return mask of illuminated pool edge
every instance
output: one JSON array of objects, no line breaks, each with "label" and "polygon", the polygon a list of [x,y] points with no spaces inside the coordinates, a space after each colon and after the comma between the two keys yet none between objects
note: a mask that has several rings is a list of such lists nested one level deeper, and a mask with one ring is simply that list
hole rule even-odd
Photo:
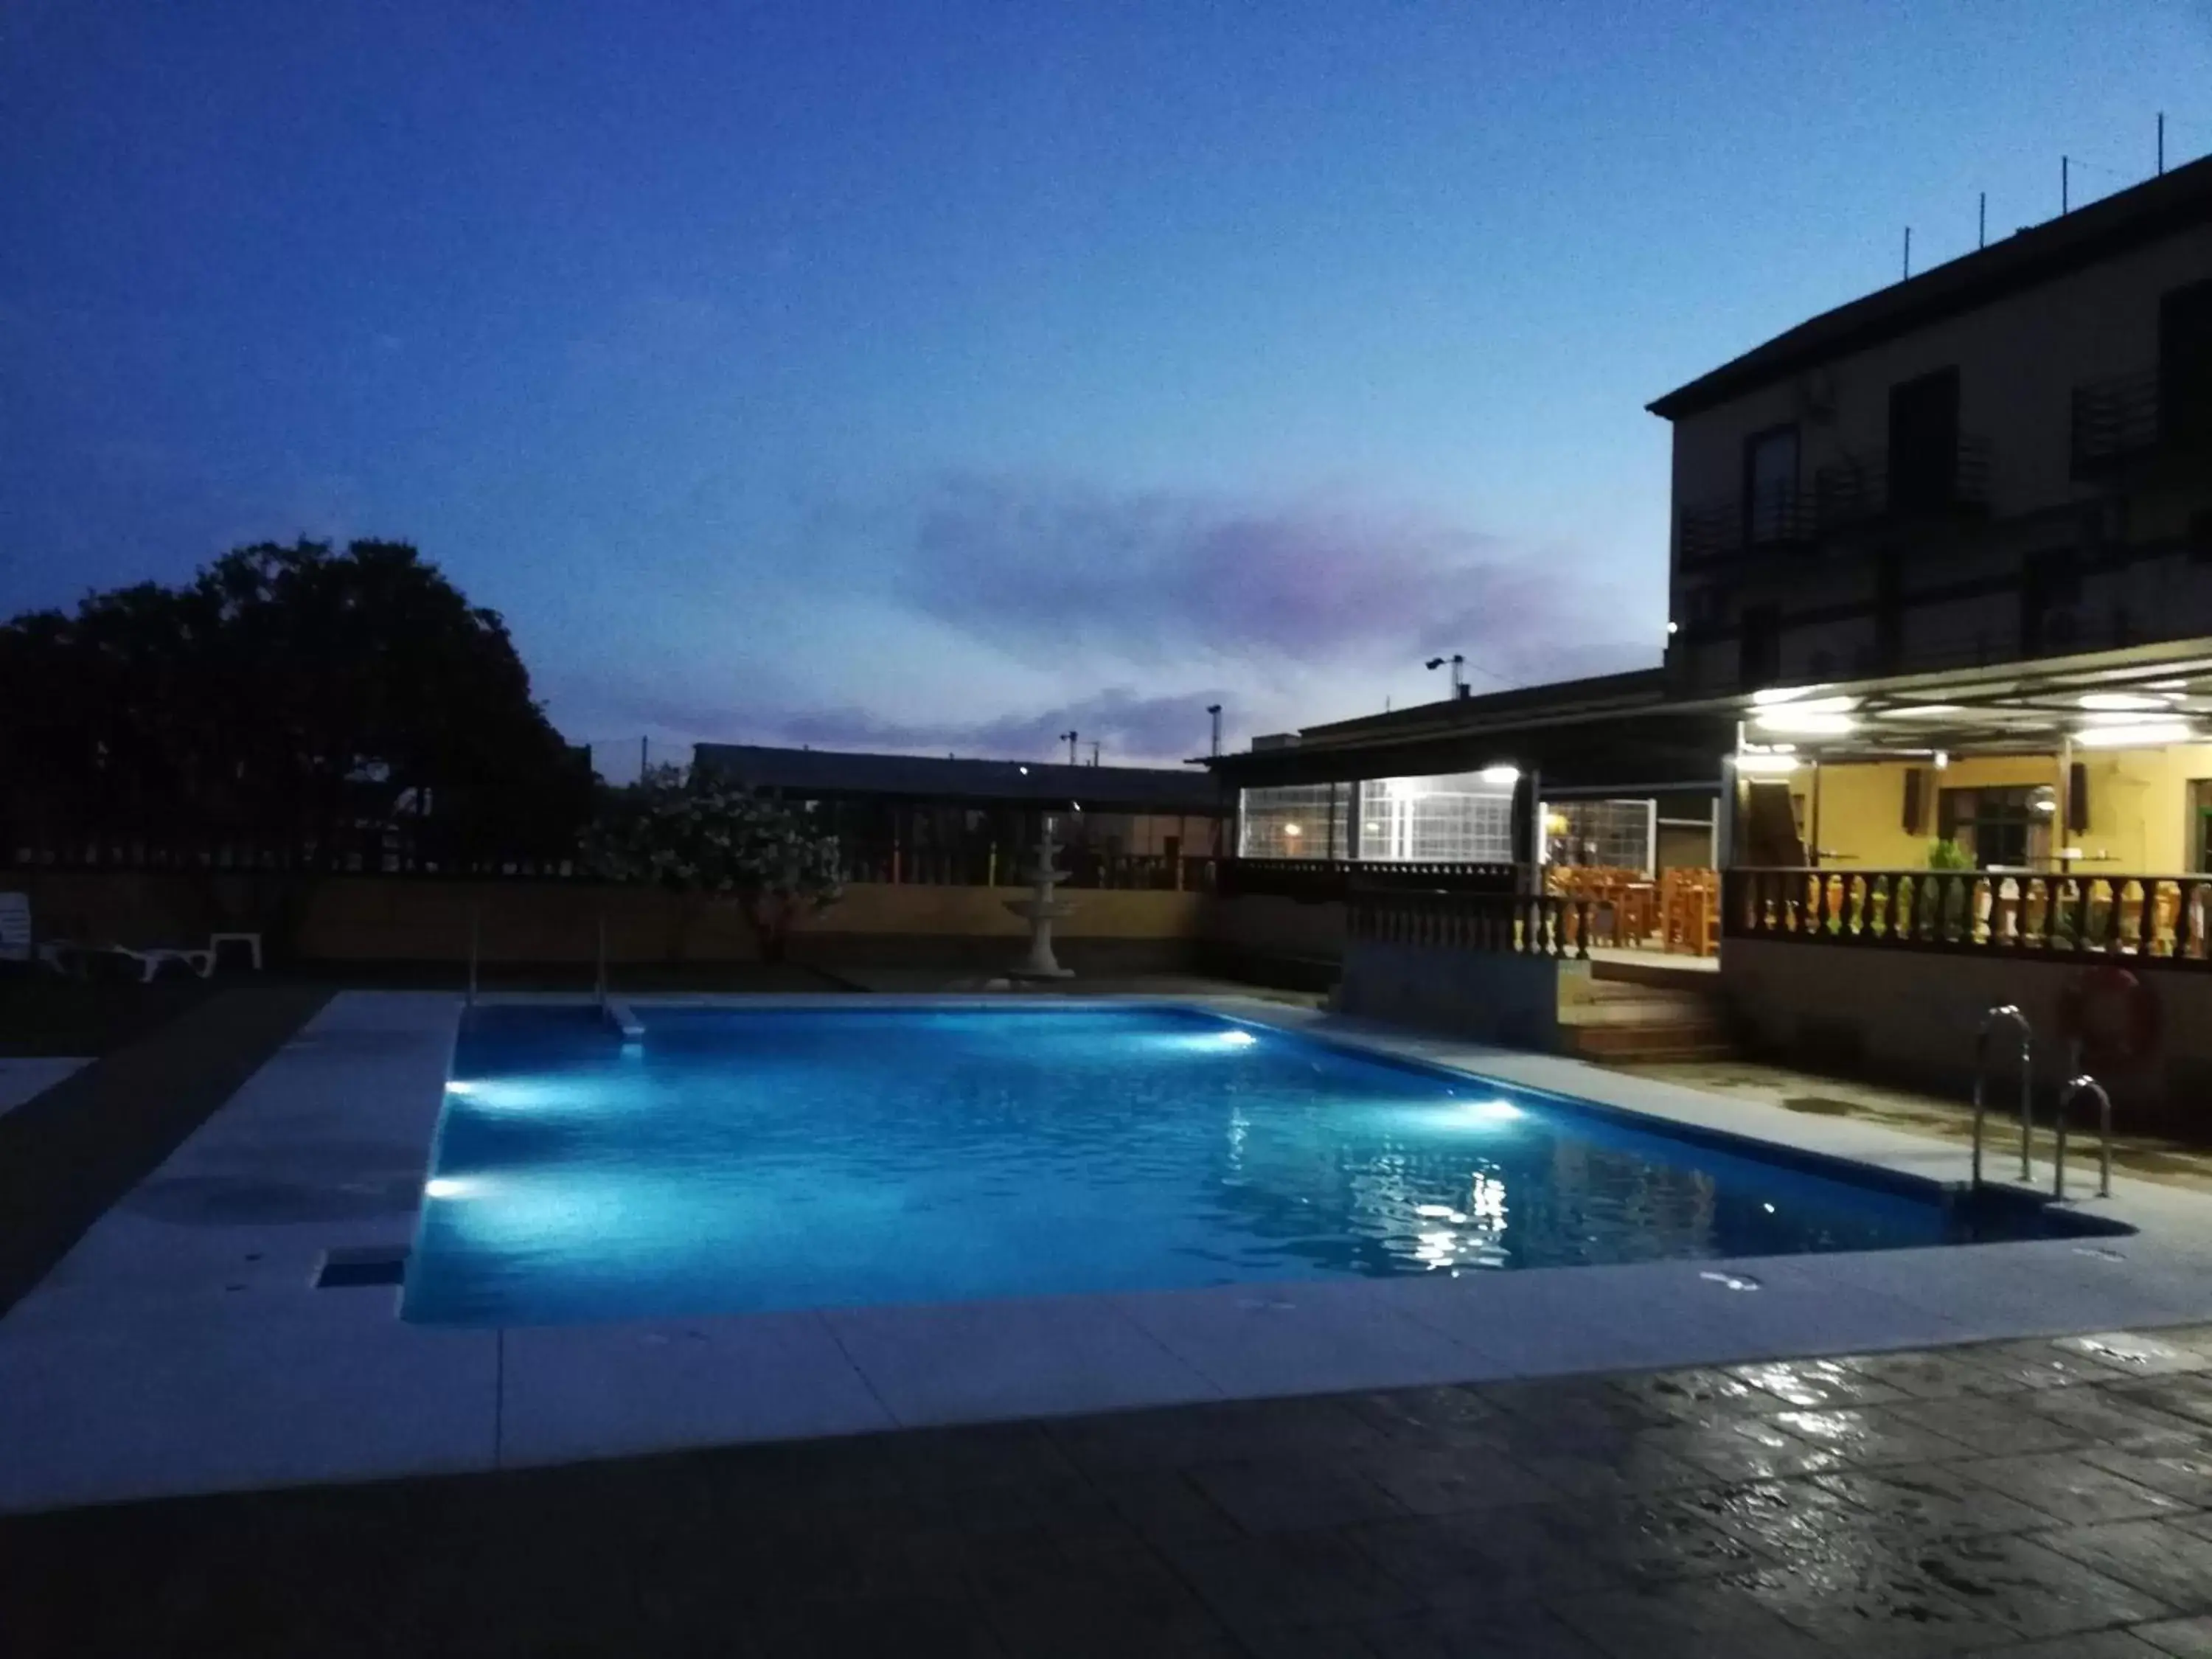
[{"label": "illuminated pool edge", "polygon": [[[1243,1048],[1272,1036],[1354,1060],[1471,1090],[1508,1092],[1544,1107],[1553,1128],[1572,1134],[1577,1122],[1610,1127],[1647,1139],[1911,1206],[1941,1219],[1943,1231],[1972,1235],[1873,1245],[1812,1244],[1796,1254],[1835,1254],[1867,1247],[1887,1251],[2126,1235],[2134,1229],[2115,1218],[2048,1205],[2039,1195],[1991,1187],[1978,1196],[1930,1176],[1664,1115],[1381,1045],[1370,1032],[1342,1032],[1279,1024],[1201,1000],[1173,998],[1052,1000],[1016,1004],[988,998],[779,1000],[684,1000],[673,1006],[737,1015],[809,1012],[860,1018],[934,1012],[1012,1018],[1073,1012],[1152,1012],[1231,1028],[1170,1039],[1212,1048],[1232,1036]],[[497,1196],[499,1178],[433,1173],[419,1206],[402,1310],[411,1321],[463,1325],[483,1321],[422,1313],[420,1267],[440,1253],[423,1248],[434,1205]],[[1164,1291],[1388,1279],[1421,1275],[1401,1269],[1395,1273],[1276,1274],[1187,1283],[1041,1285],[946,1292],[953,1297],[1120,1294],[1148,1288]],[[1622,1255],[1582,1262],[1434,1259],[1423,1248],[1414,1258],[1431,1268],[1448,1267],[1481,1276],[1597,1268],[1654,1260],[1713,1263],[1738,1259],[1734,1253]],[[738,1316],[753,1311],[921,1304],[943,1297],[906,1291],[872,1297],[847,1293],[699,1312],[698,1316]],[[444,1169],[445,1137],[457,1097],[480,1109],[498,1091],[484,1080],[449,1077],[431,1150],[431,1170]],[[1524,1115],[1510,1099],[1467,1101],[1467,1111],[1504,1123]],[[579,1322],[627,1316],[617,1313],[567,1316]],[[647,1300],[636,1316],[672,1316]]]}]

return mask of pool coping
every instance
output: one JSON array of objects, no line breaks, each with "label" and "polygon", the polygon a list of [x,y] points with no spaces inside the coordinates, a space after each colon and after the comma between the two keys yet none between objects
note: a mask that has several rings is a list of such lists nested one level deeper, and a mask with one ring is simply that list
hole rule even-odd
[{"label": "pool coping", "polygon": [[[313,1289],[326,1251],[411,1243],[459,1024],[461,998],[437,993],[343,992],[0,1322],[0,1512],[264,1486],[473,1470],[710,1445],[1214,1401],[1832,1354],[2212,1321],[2212,1196],[2122,1176],[2093,1209],[2136,1227],[2135,1234],[1851,1253],[1471,1273],[1455,1279],[1339,1279],[557,1327],[449,1328],[403,1322],[396,1288]],[[1966,1179],[1964,1148],[1878,1125],[1800,1115],[1547,1055],[1518,1053],[1247,998],[1184,994],[1073,1000],[1194,1007],[1695,1129],[1945,1182]],[[1006,1006],[1004,996],[687,995],[628,998],[648,1028],[655,1006]],[[516,994],[478,1000],[505,1005],[586,1000]]]}]

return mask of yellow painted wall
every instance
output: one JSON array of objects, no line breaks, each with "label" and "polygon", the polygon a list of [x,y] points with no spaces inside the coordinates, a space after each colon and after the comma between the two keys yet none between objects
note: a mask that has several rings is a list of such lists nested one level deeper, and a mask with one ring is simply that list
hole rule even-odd
[{"label": "yellow painted wall", "polygon": [[[2188,782],[2212,778],[2212,744],[2156,750],[2115,751],[2076,750],[2076,758],[2087,768],[2090,813],[2089,828],[2068,838],[2094,860],[2083,871],[2179,872],[2186,867]],[[1923,867],[1937,817],[1932,800],[1926,813],[1928,836],[1911,836],[1903,829],[1904,764],[1899,763],[1824,765],[1820,775],[1820,844],[1837,854],[1839,868],[1885,869]],[[1930,776],[1936,789],[2061,784],[2056,756],[1959,759]],[[1792,779],[1792,789],[1803,791],[1805,773]]]}]

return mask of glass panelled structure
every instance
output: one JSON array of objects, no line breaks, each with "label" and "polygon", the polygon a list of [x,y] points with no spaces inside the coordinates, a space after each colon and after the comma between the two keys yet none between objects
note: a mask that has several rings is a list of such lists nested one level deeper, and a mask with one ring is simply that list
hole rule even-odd
[{"label": "glass panelled structure", "polygon": [[1245,859],[1349,857],[1347,834],[1351,797],[1356,785],[1334,783],[1242,790],[1239,815],[1238,855]]},{"label": "glass panelled structure", "polygon": [[1360,785],[1358,857],[1366,860],[1510,862],[1513,857],[1512,786],[1485,781],[1479,774],[1373,780]]},{"label": "glass panelled structure", "polygon": [[1656,803],[1647,799],[1603,799],[1547,805],[1549,863],[1652,872],[1656,823]]},{"label": "glass panelled structure", "polygon": [[1244,790],[1241,797],[1238,855],[1246,858],[1327,858],[1403,862],[1511,862],[1513,855],[1513,787],[1468,774]]}]

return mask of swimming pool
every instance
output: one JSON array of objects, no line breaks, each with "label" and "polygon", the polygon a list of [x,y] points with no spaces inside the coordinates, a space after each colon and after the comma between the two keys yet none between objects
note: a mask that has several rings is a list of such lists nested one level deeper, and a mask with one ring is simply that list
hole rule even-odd
[{"label": "swimming pool", "polygon": [[485,1007],[471,1015],[460,1039],[403,1298],[403,1316],[418,1322],[510,1325],[1317,1279],[1475,1273],[1528,1267],[1909,1247],[2105,1229],[2068,1212],[2017,1204],[1965,1209],[1934,1183],[1657,1127],[1650,1121],[1176,1006],[1081,1005],[647,1009],[647,1039],[625,1048],[595,1014],[572,1007]]}]

